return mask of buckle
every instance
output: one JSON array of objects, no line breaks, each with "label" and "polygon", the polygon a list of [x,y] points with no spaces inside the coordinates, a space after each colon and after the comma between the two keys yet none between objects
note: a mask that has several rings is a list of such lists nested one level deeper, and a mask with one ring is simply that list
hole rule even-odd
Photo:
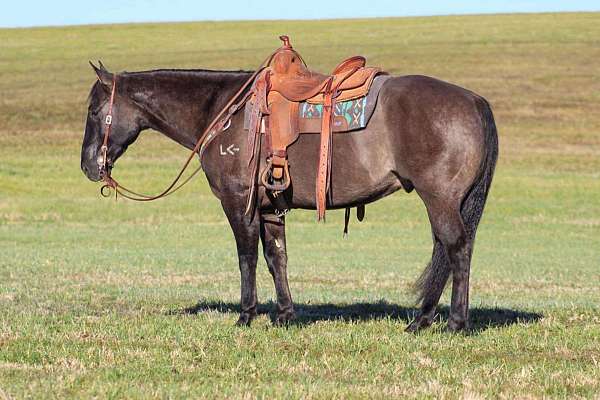
[{"label": "buckle", "polygon": [[105,122],[106,125],[111,125],[112,123],[112,116],[113,115],[110,114],[106,115]]},{"label": "buckle", "polygon": [[223,125],[220,130],[221,131],[223,132],[227,130],[231,125],[231,118],[229,118]]}]

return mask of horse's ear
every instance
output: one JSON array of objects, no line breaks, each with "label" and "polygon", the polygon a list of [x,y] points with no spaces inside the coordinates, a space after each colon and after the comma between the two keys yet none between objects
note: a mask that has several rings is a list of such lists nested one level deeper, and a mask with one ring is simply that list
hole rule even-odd
[{"label": "horse's ear", "polygon": [[113,74],[106,70],[102,64],[100,62],[101,68],[96,67],[90,60],[89,63],[93,69],[96,74],[99,81],[105,86],[110,87],[112,86],[113,78]]},{"label": "horse's ear", "polygon": [[101,60],[98,60],[98,63],[101,70],[104,71],[108,72],[108,71],[104,65],[103,64]]}]

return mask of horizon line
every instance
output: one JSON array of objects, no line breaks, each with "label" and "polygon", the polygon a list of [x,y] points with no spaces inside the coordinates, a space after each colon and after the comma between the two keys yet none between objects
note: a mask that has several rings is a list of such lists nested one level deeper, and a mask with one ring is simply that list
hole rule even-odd
[{"label": "horizon line", "polygon": [[77,24],[62,24],[7,26],[0,26],[0,30],[36,29],[82,27],[90,27],[124,25],[165,24],[180,24],[193,23],[216,22],[230,23],[272,21],[329,21],[387,19],[429,18],[438,17],[484,16],[499,15],[497,16],[520,15],[533,15],[566,14],[600,13],[600,7],[597,9],[558,11],[545,11],[537,12],[531,11],[499,12],[448,13],[432,14],[399,15],[354,17],[348,18],[275,18],[253,19],[208,19],[204,20],[200,19],[180,20],[150,20],[146,21],[89,23]]}]

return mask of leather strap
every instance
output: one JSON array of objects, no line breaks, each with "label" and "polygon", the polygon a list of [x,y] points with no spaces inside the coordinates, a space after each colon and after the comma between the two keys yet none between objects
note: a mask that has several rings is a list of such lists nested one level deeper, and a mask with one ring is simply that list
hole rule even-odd
[{"label": "leather strap", "polygon": [[107,165],[108,140],[111,132],[113,115],[113,108],[115,96],[116,88],[117,74],[113,75],[113,80],[109,104],[109,109],[107,114],[105,118],[105,133],[103,139],[103,143],[101,147],[102,161],[101,166],[104,172],[108,171],[106,167]]},{"label": "leather strap", "polygon": [[317,170],[316,187],[316,198],[317,216],[319,221],[325,218],[326,201],[326,197],[329,181],[328,177],[330,168],[331,156],[331,141],[332,143],[331,126],[333,113],[332,108],[334,104],[334,99],[331,85],[333,78],[329,78],[326,88],[323,106],[319,162]]},{"label": "leather strap", "polygon": [[333,77],[330,77],[325,87],[324,101],[323,106],[321,135],[320,146],[319,162],[317,170],[316,187],[316,203],[318,220],[324,220],[327,200],[327,195],[330,189],[331,181],[332,145],[332,125],[334,110],[336,99],[339,94],[338,90],[341,84],[349,77],[357,71],[361,67],[356,66],[348,71],[348,73],[333,86]]}]

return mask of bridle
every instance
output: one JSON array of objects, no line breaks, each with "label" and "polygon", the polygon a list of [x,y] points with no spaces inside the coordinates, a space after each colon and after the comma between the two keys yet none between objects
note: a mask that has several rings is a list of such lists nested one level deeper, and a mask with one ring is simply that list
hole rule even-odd
[{"label": "bridle", "polygon": [[[113,109],[117,84],[117,74],[113,74],[113,81],[109,103],[109,109],[104,121],[105,130],[104,134],[103,143],[100,149],[102,160],[99,166],[104,184],[100,189],[101,195],[108,198],[111,194],[111,189],[117,194],[134,201],[152,201],[169,195],[178,190],[186,184],[202,169],[201,165],[194,170],[191,175],[178,185],[185,171],[196,154],[202,159],[203,151],[206,147],[229,122],[234,113],[247,101],[251,94],[251,92],[244,96],[241,101],[235,104],[234,103],[262,69],[262,65],[246,82],[222,109],[200,136],[181,169],[170,185],[159,194],[152,196],[133,191],[119,183],[111,176],[110,168],[107,168],[108,164],[108,143],[113,121]],[[226,117],[222,118],[226,111],[227,113]]]},{"label": "bridle", "polygon": [[112,115],[116,88],[117,74],[114,74],[112,88],[109,103],[109,109],[104,121],[105,127],[105,132],[102,145],[100,149],[102,157],[102,161],[99,166],[101,169],[99,170],[105,174],[109,173],[107,168],[107,163],[108,159],[107,155],[108,149],[108,141],[112,125]]},{"label": "bridle", "polygon": [[118,74],[113,74],[113,79],[108,112],[104,121],[105,130],[102,145],[100,149],[102,160],[99,164],[100,172],[104,183],[100,190],[102,196],[107,197],[111,196],[111,190],[115,190],[115,198],[118,194],[123,197],[136,201],[152,201],[170,195],[185,185],[202,169],[201,163],[183,182],[179,183],[185,171],[196,154],[202,161],[202,156],[206,148],[219,133],[227,129],[233,116],[247,101],[253,95],[252,90],[248,91],[236,104],[236,102],[261,71],[269,64],[274,56],[282,48],[278,48],[264,60],[250,77],[225,105],[202,133],[179,172],[170,185],[159,194],[152,196],[139,193],[129,189],[117,182],[111,175],[111,170],[108,166],[108,143],[113,123],[113,109],[116,95]]}]

